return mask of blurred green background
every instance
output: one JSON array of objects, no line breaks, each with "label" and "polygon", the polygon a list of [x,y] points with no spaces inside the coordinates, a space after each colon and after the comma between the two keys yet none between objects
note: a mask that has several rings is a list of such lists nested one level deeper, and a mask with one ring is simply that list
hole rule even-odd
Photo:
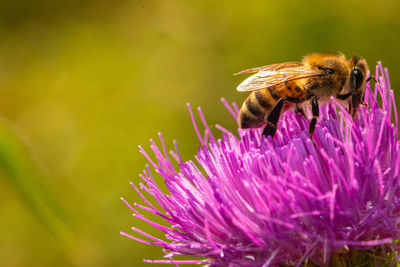
[{"label": "blurred green background", "polygon": [[348,55],[355,54],[365,57],[373,69],[377,60],[381,60],[390,69],[392,88],[400,88],[400,1],[246,1],[242,0],[216,1],[155,0],[151,1],[49,1],[9,1],[0,1],[0,225],[0,266],[143,266],[142,258],[161,259],[163,254],[160,248],[141,244],[119,235],[119,231],[128,231],[133,224],[157,236],[161,236],[157,231],[133,218],[130,211],[119,199],[122,195],[130,202],[140,201],[128,182],[140,183],[138,175],[147,163],[138,151],[137,144],[149,149],[149,138],[157,139],[157,132],[161,131],[169,145],[173,139],[178,139],[184,159],[192,159],[198,143],[186,109],[186,102],[202,107],[209,124],[219,123],[232,130],[237,126],[220,102],[220,96],[240,103],[247,95],[236,93],[235,88],[243,77],[233,77],[232,73],[251,67],[301,59],[306,53],[340,51]]}]

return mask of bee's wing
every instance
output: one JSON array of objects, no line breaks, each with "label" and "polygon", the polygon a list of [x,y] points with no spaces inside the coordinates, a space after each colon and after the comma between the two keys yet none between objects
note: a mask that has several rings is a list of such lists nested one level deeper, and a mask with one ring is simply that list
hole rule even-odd
[{"label": "bee's wing", "polygon": [[287,62],[285,63],[273,64],[249,69],[241,71],[237,73],[233,74],[234,75],[239,75],[253,73],[258,72],[264,70],[271,70],[275,71],[280,69],[282,68],[295,67],[304,65],[300,62]]},{"label": "bee's wing", "polygon": [[301,79],[321,76],[325,75],[323,71],[317,70],[319,71],[309,69],[300,63],[300,64],[295,65],[292,63],[288,64],[284,63],[282,64],[278,64],[267,66],[262,69],[257,73],[251,76],[242,82],[237,88],[238,91],[250,91],[262,89],[277,85],[289,81]]}]

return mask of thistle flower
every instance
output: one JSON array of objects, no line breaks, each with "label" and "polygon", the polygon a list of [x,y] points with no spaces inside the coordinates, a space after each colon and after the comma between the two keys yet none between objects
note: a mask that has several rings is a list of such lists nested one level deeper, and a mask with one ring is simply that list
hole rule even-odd
[{"label": "thistle flower", "polygon": [[[354,119],[334,98],[330,104],[321,105],[321,114],[314,134],[315,146],[310,139],[307,130],[309,121],[294,112],[284,112],[274,139],[261,137],[260,130],[239,130],[239,138],[220,126],[216,126],[222,133],[222,138],[216,139],[212,134],[199,108],[199,114],[206,133],[202,136],[189,106],[190,115],[201,144],[194,161],[184,161],[181,157],[175,142],[175,151],[170,154],[178,162],[179,170],[174,168],[161,135],[161,150],[151,140],[151,148],[155,156],[155,161],[140,147],[141,151],[155,170],[164,180],[169,192],[165,194],[156,183],[148,167],[141,176],[145,183],[140,185],[140,190],[130,183],[147,205],[130,204],[122,198],[132,211],[134,216],[150,224],[165,234],[166,241],[155,237],[136,228],[132,228],[136,236],[124,232],[120,234],[144,243],[163,247],[166,254],[164,260],[144,260],[150,262],[179,264],[186,263],[202,263],[214,266],[345,265],[395,265],[399,260],[400,208],[400,143],[398,139],[398,120],[393,91],[390,86],[388,73],[379,62],[376,68],[377,81],[373,90],[367,85],[364,102]],[[164,226],[149,220],[143,215],[145,211],[159,216],[171,226]],[[178,255],[200,256],[205,260],[176,260],[172,258]],[[156,200],[161,208],[157,209],[141,191],[147,192]],[[235,118],[238,112],[236,105],[231,106],[222,100]],[[145,239],[137,238],[137,234],[143,235]]]}]

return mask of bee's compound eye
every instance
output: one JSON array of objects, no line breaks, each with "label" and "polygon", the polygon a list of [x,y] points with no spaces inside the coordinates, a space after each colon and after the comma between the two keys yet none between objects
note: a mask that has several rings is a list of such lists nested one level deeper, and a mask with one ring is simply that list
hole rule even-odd
[{"label": "bee's compound eye", "polygon": [[358,67],[354,67],[352,70],[351,75],[351,82],[355,90],[356,89],[357,89],[362,85],[363,79],[364,78],[362,73],[360,69]]}]

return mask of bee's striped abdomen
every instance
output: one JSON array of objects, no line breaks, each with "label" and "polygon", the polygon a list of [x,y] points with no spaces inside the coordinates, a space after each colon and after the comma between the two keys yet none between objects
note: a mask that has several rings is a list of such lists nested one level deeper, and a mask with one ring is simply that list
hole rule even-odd
[{"label": "bee's striped abdomen", "polygon": [[265,117],[271,110],[275,104],[276,100],[272,97],[268,89],[263,89],[252,92],[249,96],[244,102],[241,108],[239,115],[239,124],[240,128],[256,128],[262,126],[265,122]]}]

